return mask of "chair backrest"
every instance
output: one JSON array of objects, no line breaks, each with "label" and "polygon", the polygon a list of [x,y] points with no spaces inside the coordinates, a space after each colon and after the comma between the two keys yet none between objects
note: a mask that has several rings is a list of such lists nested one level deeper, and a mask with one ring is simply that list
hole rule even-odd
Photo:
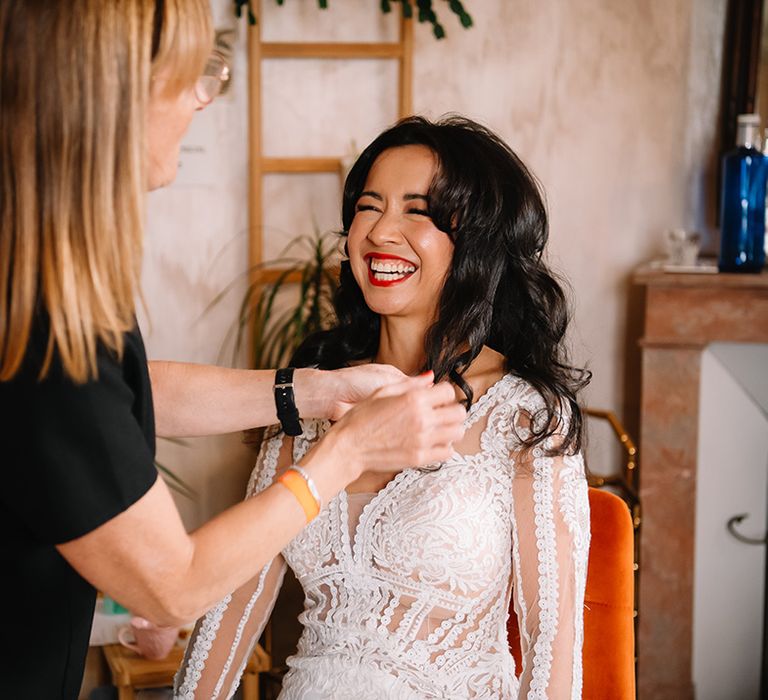
[{"label": "chair backrest", "polygon": [[[634,654],[633,527],[628,507],[620,498],[609,492],[589,488],[591,540],[585,598],[583,665],[583,699],[588,700],[635,700]],[[520,634],[516,614],[511,605],[508,624],[509,644],[519,673],[521,669]]]}]

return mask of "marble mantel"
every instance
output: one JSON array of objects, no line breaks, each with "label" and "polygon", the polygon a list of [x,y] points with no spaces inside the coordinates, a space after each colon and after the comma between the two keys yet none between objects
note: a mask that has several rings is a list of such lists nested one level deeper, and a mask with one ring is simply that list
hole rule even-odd
[{"label": "marble mantel", "polygon": [[644,329],[640,341],[642,358],[639,491],[643,509],[640,560],[639,626],[638,637],[638,695],[641,700],[688,700],[693,698],[692,670],[694,540],[701,352],[712,342],[768,343],[768,274],[669,274],[645,265],[636,271],[632,281],[645,289]]}]

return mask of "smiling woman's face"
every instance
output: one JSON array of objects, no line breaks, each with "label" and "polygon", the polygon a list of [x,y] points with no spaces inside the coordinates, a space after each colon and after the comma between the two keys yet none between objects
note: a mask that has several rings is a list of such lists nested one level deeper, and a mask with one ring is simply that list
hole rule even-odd
[{"label": "smiling woman's face", "polygon": [[441,290],[452,260],[453,244],[449,236],[434,225],[429,215],[428,191],[438,163],[433,152],[425,146],[411,145],[389,149],[380,154],[369,171],[363,192],[357,202],[355,215],[349,230],[348,251],[352,271],[370,309],[383,316],[422,317],[426,324],[433,320]]}]

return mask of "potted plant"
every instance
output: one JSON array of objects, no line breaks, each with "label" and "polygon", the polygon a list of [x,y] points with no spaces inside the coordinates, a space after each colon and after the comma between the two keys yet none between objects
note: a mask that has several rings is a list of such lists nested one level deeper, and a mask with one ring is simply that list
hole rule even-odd
[{"label": "potted plant", "polygon": [[[245,271],[253,280],[248,286],[240,301],[238,315],[224,341],[222,350],[232,342],[232,362],[235,364],[245,341],[250,339],[249,366],[256,368],[274,368],[285,364],[303,339],[312,333],[329,328],[334,322],[333,298],[338,276],[338,252],[339,234],[335,232],[321,232],[315,228],[314,234],[303,234],[292,238],[279,258],[261,263]],[[237,280],[218,293],[207,308],[206,312],[219,303],[237,285]],[[295,296],[286,303],[286,294],[292,292]]]}]

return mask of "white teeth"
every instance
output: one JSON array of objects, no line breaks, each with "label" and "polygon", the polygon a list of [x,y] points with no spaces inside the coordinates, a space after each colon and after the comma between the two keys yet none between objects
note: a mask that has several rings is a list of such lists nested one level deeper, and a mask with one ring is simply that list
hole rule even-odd
[{"label": "white teeth", "polygon": [[406,278],[405,274],[392,273],[388,273],[374,272],[374,279],[381,281],[394,281]]},{"label": "white teeth", "polygon": [[380,259],[370,258],[370,268],[375,273],[381,273],[401,275],[408,274],[415,272],[417,268],[407,263],[403,262],[385,261]]}]

